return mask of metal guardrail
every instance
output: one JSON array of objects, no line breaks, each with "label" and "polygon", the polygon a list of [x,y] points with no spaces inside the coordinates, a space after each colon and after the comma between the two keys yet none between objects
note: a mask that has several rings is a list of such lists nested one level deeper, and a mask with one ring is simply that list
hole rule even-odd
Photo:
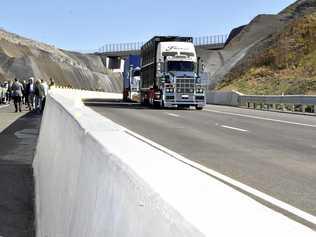
[{"label": "metal guardrail", "polygon": [[[118,52],[133,51],[137,51],[141,49],[145,42],[141,40],[141,42],[120,43],[114,44],[107,44],[98,49],[99,53],[107,53]],[[223,34],[223,35],[204,36],[200,37],[194,37],[193,40],[195,46],[219,45],[224,45],[227,39],[228,39],[228,35]]]},{"label": "metal guardrail", "polygon": [[284,111],[288,112],[309,113],[316,113],[316,96],[293,95],[279,96],[250,96],[240,95],[238,99],[241,107],[245,107],[257,109],[268,110]]}]

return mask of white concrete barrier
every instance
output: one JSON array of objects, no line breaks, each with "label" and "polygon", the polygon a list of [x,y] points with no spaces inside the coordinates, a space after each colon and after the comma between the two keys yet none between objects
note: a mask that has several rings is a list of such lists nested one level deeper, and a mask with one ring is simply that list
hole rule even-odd
[{"label": "white concrete barrier", "polygon": [[49,96],[42,123],[34,164],[34,171],[36,187],[36,211],[37,237],[141,237],[232,236],[315,236],[311,230],[260,204],[250,198],[215,179],[187,165],[131,135],[126,129],[99,115],[81,103],[81,98],[104,97],[110,95],[70,90],[54,90]]},{"label": "white concrete barrier", "polygon": [[206,97],[207,95],[207,104],[225,105],[230,106],[239,106],[239,97],[241,94],[237,92],[233,91],[228,92],[216,91],[208,91]]}]

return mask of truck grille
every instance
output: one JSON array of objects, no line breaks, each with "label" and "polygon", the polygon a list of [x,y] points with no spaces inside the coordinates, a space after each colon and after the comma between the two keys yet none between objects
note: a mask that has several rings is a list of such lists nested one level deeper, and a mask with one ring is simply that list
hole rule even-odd
[{"label": "truck grille", "polygon": [[190,93],[194,93],[195,84],[195,80],[191,78],[181,78],[176,80],[176,92],[179,93],[184,93],[188,94]]}]

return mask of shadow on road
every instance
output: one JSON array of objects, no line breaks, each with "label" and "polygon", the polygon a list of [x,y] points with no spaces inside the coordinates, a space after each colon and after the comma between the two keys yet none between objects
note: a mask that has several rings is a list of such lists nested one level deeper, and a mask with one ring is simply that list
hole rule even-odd
[{"label": "shadow on road", "polygon": [[21,237],[35,237],[34,214],[34,186],[32,164],[33,158],[38,136],[41,119],[41,115],[29,113],[19,118],[0,133],[0,236]]},{"label": "shadow on road", "polygon": [[146,106],[136,102],[125,102],[121,100],[113,99],[87,99],[83,101],[85,105],[91,107],[103,107],[121,109],[126,109],[145,110],[189,110],[189,108],[176,108],[178,107],[170,108],[157,108],[149,106]]}]

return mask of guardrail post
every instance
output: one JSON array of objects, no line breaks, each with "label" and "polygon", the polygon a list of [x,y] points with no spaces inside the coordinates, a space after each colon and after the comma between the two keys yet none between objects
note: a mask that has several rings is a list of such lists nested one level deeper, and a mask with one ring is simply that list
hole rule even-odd
[{"label": "guardrail post", "polygon": [[271,108],[274,106],[271,104],[266,105],[268,106],[267,109],[268,107],[268,111],[272,109]]}]

